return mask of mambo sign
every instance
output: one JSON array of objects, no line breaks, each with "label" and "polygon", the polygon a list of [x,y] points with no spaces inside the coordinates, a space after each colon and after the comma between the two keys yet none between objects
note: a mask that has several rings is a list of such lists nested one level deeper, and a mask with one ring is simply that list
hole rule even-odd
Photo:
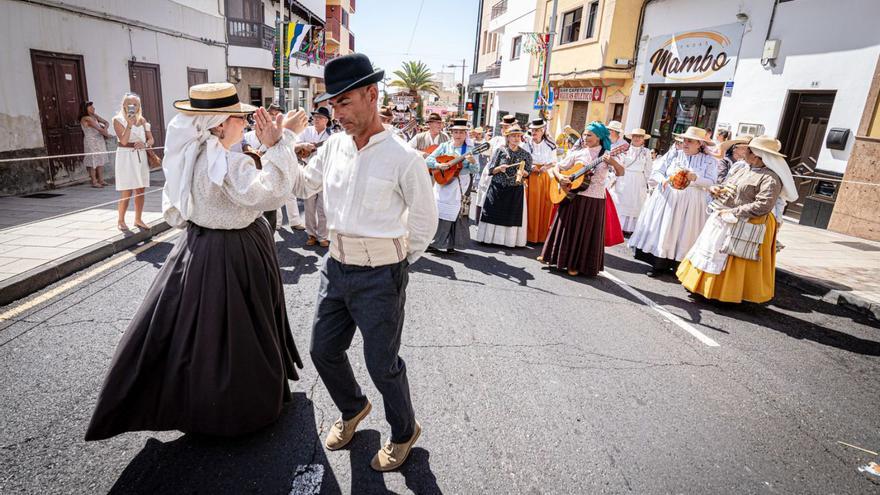
[{"label": "mambo sign", "polygon": [[712,28],[678,33],[651,38],[648,47],[648,60],[646,64],[645,82],[652,83],[693,82],[721,82],[733,79],[740,44],[743,32],[743,25],[738,23]]}]

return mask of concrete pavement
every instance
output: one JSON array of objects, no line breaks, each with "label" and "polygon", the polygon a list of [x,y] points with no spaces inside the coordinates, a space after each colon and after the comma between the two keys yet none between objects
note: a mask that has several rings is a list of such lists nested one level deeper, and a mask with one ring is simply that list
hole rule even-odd
[{"label": "concrete pavement", "polygon": [[[376,407],[349,448],[331,454],[319,442],[337,414],[310,362],[295,385],[296,399],[277,424],[258,434],[232,441],[198,438],[173,432],[125,434],[105,442],[85,443],[81,439],[113,349],[170,247],[163,243],[45,302],[32,295],[34,306],[0,323],[0,488],[1,492],[42,493],[102,492],[131,493],[343,493],[875,493],[879,485],[856,469],[875,458],[837,443],[842,441],[876,451],[880,445],[880,433],[873,424],[880,401],[877,322],[783,285],[771,305],[717,305],[691,299],[673,278],[648,279],[647,268],[616,247],[605,262],[611,275],[720,344],[711,348],[607,278],[575,279],[541,269],[531,248],[507,252],[481,247],[453,256],[426,256],[412,267],[402,354],[407,361],[417,414],[425,430],[406,468],[382,476],[369,470],[368,461],[388,435],[378,394],[368,379],[357,336],[350,353],[355,372]],[[322,251],[303,248],[304,234],[283,231],[278,246],[294,337],[301,351],[307,350]],[[0,318],[17,309],[16,305],[0,309]]]}]

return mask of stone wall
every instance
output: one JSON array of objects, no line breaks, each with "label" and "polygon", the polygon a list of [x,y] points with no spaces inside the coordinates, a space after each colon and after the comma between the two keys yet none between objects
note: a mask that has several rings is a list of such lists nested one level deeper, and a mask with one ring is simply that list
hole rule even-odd
[{"label": "stone wall", "polygon": [[[855,143],[844,176],[844,182],[839,190],[833,213],[829,225],[830,230],[862,238],[880,241],[880,215],[876,212],[880,211],[880,139],[863,136],[855,138]],[[849,183],[849,181],[866,182],[875,185],[861,185]]]}]

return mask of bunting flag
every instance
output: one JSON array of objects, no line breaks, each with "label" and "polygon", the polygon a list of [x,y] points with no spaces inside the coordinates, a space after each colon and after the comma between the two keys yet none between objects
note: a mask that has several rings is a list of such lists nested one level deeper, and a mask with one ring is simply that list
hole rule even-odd
[{"label": "bunting flag", "polygon": [[290,58],[292,54],[299,52],[312,27],[311,25],[296,23],[287,23],[286,30],[287,37],[285,45],[285,57]]}]

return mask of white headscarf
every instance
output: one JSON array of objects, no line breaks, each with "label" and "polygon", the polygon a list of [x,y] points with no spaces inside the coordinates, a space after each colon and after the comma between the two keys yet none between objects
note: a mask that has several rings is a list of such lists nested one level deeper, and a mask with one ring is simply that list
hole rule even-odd
[{"label": "white headscarf", "polygon": [[191,210],[193,173],[204,142],[208,163],[208,175],[213,184],[221,185],[228,171],[227,151],[220,142],[218,138],[210,133],[210,129],[222,124],[229,116],[228,114],[210,115],[195,115],[177,114],[168,125],[165,142],[165,153],[162,166],[166,181],[163,193],[163,216],[172,227],[183,227],[189,218]]},{"label": "white headscarf", "polygon": [[761,158],[765,166],[777,174],[780,178],[782,182],[782,190],[779,196],[785,201],[791,203],[798,199],[798,192],[789,167],[786,161],[780,156],[754,148],[750,148],[753,153]]}]

